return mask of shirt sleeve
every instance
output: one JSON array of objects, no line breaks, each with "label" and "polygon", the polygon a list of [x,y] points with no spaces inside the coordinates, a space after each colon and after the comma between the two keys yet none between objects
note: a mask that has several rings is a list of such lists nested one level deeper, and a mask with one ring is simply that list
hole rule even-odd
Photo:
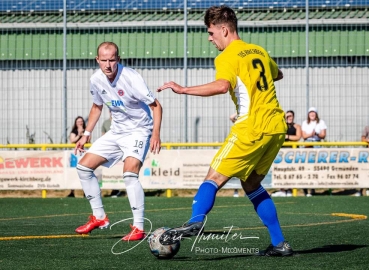
[{"label": "shirt sleeve", "polygon": [[215,58],[214,62],[216,71],[216,75],[215,78],[216,80],[223,79],[229,81],[230,84],[232,89],[236,89],[235,88],[237,84],[237,76],[235,70],[236,66],[237,68],[237,63],[233,63],[231,62],[231,58],[227,59],[226,58],[226,57],[222,54]]},{"label": "shirt sleeve", "polygon": [[133,83],[132,87],[134,88],[135,97],[139,100],[143,102],[148,105],[149,105],[155,102],[155,97],[153,93],[147,86],[144,80],[140,74],[136,73],[136,77],[135,75],[133,79],[132,77]]},{"label": "shirt sleeve", "polygon": [[90,92],[92,96],[93,100],[93,103],[100,106],[101,105],[103,105],[103,101],[95,85],[91,82],[90,83]]},{"label": "shirt sleeve", "polygon": [[279,70],[278,66],[274,60],[268,55],[268,56],[270,60],[270,69],[272,74],[272,78],[275,79],[278,77],[278,68]]},{"label": "shirt sleeve", "polygon": [[326,130],[327,128],[326,124],[322,119],[321,121],[320,119],[319,124],[321,130]]}]

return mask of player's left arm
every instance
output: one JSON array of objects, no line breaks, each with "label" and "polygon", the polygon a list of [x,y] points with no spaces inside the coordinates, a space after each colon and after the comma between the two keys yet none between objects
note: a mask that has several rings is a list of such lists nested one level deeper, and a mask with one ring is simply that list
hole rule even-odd
[{"label": "player's left arm", "polygon": [[153,130],[150,142],[150,151],[155,154],[160,152],[161,146],[160,133],[162,118],[162,107],[158,100],[156,98],[155,101],[148,106],[152,109],[153,117]]},{"label": "player's left arm", "polygon": [[172,81],[164,83],[163,85],[156,89],[159,93],[160,92],[166,89],[170,89],[174,92],[178,94],[184,94],[198,96],[212,96],[227,93],[230,88],[230,82],[224,79],[219,79],[209,83],[205,84],[196,86],[188,87],[184,87]]}]

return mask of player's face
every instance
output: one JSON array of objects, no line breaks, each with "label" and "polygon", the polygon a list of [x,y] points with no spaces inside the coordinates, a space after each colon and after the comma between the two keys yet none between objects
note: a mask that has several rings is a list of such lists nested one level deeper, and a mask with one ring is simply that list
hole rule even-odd
[{"label": "player's face", "polygon": [[293,115],[291,114],[293,113],[287,113],[286,115],[286,119],[287,123],[292,123],[294,119]]},{"label": "player's face", "polygon": [[99,48],[99,54],[96,58],[100,68],[106,76],[110,79],[115,79],[116,73],[117,73],[118,63],[120,59],[116,54],[116,49],[112,46],[108,46],[104,47]]},{"label": "player's face", "polygon": [[76,125],[79,126],[83,126],[83,119],[80,118],[76,120]]},{"label": "player's face", "polygon": [[224,31],[226,31],[225,27],[221,25],[217,25],[211,24],[210,25],[208,28],[208,35],[209,33],[208,41],[210,41],[219,51],[223,51],[225,48],[225,47],[223,43],[224,33]]},{"label": "player's face", "polygon": [[316,113],[312,111],[313,112],[309,112],[309,119],[313,121],[316,120]]}]

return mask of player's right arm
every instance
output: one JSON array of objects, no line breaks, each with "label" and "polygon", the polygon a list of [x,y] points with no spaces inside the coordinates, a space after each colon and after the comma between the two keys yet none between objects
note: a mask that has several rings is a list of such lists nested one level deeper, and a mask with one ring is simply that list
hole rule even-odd
[{"label": "player's right arm", "polygon": [[91,108],[88,120],[88,123],[86,127],[83,137],[77,142],[74,153],[77,154],[78,150],[80,152],[84,152],[84,145],[85,143],[90,141],[90,137],[93,130],[101,115],[102,111],[103,105],[98,105],[94,103],[93,104]]}]

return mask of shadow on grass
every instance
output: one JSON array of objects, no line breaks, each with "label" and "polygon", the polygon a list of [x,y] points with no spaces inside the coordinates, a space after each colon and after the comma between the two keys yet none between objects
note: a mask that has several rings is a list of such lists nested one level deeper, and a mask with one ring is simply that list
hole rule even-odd
[{"label": "shadow on grass", "polygon": [[321,253],[331,253],[348,251],[352,251],[356,249],[368,247],[367,245],[354,245],[344,244],[342,245],[329,245],[321,247],[313,248],[309,250],[303,250],[295,251],[296,253],[301,254]]}]

